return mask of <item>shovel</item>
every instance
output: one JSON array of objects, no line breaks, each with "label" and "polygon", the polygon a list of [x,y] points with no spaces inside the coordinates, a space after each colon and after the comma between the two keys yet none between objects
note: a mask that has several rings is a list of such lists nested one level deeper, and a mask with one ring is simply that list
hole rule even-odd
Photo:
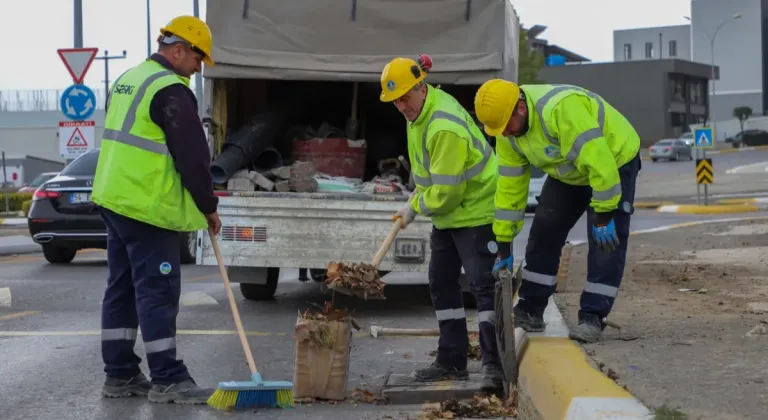
[{"label": "shovel", "polygon": [[[375,255],[371,263],[371,270],[378,270],[378,268],[388,251],[397,235],[402,228],[402,219],[400,218],[394,221],[389,233],[382,243]],[[384,296],[375,295],[371,296],[368,296],[367,292],[362,290],[354,290],[340,287],[328,286],[327,288],[341,293],[347,295],[360,297],[366,300],[385,300]]]}]

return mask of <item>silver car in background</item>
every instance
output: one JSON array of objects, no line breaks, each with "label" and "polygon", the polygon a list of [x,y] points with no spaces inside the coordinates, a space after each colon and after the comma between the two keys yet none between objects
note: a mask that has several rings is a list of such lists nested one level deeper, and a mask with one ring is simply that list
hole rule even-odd
[{"label": "silver car in background", "polygon": [[691,160],[693,159],[692,147],[682,140],[676,139],[662,139],[649,148],[649,155],[652,161],[655,162],[662,159],[673,161],[679,161],[684,159]]}]

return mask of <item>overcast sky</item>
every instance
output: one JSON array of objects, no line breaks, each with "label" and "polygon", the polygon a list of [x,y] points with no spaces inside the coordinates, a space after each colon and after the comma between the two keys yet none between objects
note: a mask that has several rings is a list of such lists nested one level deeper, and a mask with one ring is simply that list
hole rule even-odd
[{"label": "overcast sky", "polygon": [[[513,0],[512,2],[526,27],[536,24],[546,25],[548,29],[541,37],[596,61],[612,61],[612,31],[618,29],[683,24],[688,22],[682,18],[690,13],[690,0]],[[0,0],[0,39],[3,39],[3,64],[0,68],[0,90],[23,89],[63,89],[71,84],[71,79],[55,50],[73,46],[73,0],[38,0],[22,1]],[[99,56],[107,49],[111,55],[120,55],[123,49],[127,51],[127,59],[110,60],[110,80],[146,57],[147,49],[145,0],[83,0],[84,16],[84,47],[99,47]],[[193,0],[151,0],[151,31],[153,42],[160,28],[176,15],[193,13]],[[103,88],[104,61],[94,61],[84,83],[94,88]],[[205,0],[200,0],[201,16],[205,13]]]}]

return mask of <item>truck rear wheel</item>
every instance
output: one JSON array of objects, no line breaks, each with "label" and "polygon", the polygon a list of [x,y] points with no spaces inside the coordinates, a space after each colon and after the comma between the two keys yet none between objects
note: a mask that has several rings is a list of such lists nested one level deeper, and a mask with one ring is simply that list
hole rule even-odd
[{"label": "truck rear wheel", "polygon": [[245,298],[249,300],[262,301],[271,300],[273,299],[277,288],[279,276],[279,268],[266,268],[266,284],[246,283],[240,282],[240,291]]}]

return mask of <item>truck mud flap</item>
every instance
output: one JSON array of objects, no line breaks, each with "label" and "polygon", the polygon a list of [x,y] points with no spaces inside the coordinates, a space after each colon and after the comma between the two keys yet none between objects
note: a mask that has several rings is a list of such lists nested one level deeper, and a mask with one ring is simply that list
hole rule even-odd
[{"label": "truck mud flap", "polygon": [[494,298],[495,308],[495,328],[497,344],[500,358],[505,377],[504,390],[505,397],[510,397],[512,389],[516,386],[518,377],[518,364],[516,352],[514,317],[513,309],[515,296],[522,280],[522,263],[516,271],[501,274],[495,284],[495,294]]}]

